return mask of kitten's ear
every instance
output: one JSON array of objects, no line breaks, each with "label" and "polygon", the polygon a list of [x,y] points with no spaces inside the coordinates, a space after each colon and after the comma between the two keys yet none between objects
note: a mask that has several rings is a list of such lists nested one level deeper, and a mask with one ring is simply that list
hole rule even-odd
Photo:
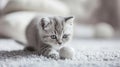
[{"label": "kitten's ear", "polygon": [[68,23],[73,23],[74,19],[74,17],[72,16],[68,16],[70,17],[65,17],[65,22]]},{"label": "kitten's ear", "polygon": [[46,30],[48,27],[50,23],[50,22],[49,18],[41,18],[41,25],[42,29]]}]

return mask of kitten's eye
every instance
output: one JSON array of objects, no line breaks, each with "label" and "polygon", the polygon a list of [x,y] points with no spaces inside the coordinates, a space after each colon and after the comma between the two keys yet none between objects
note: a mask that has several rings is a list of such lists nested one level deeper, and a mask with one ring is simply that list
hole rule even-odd
[{"label": "kitten's eye", "polygon": [[68,35],[63,35],[63,38],[68,38]]},{"label": "kitten's eye", "polygon": [[52,40],[53,39],[56,39],[56,36],[55,35],[51,35]]}]

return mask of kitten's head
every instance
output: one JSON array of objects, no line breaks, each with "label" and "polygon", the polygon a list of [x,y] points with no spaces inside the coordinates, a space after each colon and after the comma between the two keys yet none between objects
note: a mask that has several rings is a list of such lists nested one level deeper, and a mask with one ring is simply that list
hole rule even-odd
[{"label": "kitten's head", "polygon": [[42,42],[48,44],[52,46],[61,46],[65,44],[67,42],[72,38],[73,28],[73,23],[74,17],[73,16],[67,17],[56,16],[54,17],[45,17],[40,19],[38,26],[39,34]]}]

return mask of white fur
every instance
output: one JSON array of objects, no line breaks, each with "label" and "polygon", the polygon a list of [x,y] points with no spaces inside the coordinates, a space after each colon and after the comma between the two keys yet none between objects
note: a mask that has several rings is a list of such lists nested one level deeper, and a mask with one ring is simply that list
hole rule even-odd
[{"label": "white fur", "polygon": [[48,55],[56,54],[59,58],[59,54],[55,49],[51,49],[51,50]]},{"label": "white fur", "polygon": [[65,23],[67,23],[65,27],[65,33],[68,34],[72,32],[73,32],[73,28],[74,24],[73,26],[74,22],[74,18],[70,19]]},{"label": "white fur", "polygon": [[9,1],[4,10],[5,14],[6,13],[17,11],[28,11],[26,10],[33,11],[44,12],[52,14],[63,15],[68,15],[69,13],[69,8],[63,3],[58,0],[9,0]]},{"label": "white fur", "polygon": [[76,18],[73,18],[71,19],[66,22],[68,24],[66,24],[64,33],[67,34],[71,34],[71,36],[68,42],[67,42],[68,44],[71,40],[73,36],[73,32],[74,24],[74,19]]}]

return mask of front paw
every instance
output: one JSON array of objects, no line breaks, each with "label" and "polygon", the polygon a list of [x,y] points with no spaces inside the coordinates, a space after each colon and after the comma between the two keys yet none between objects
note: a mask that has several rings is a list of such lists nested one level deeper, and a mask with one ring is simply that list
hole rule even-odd
[{"label": "front paw", "polygon": [[57,60],[61,57],[59,57],[59,54],[56,50],[52,49],[51,48],[50,53],[49,51],[47,55],[45,55],[49,58],[52,58],[56,60]]},{"label": "front paw", "polygon": [[52,58],[56,60],[60,59],[59,58],[59,54],[53,53],[52,53],[48,55],[48,58]]}]

